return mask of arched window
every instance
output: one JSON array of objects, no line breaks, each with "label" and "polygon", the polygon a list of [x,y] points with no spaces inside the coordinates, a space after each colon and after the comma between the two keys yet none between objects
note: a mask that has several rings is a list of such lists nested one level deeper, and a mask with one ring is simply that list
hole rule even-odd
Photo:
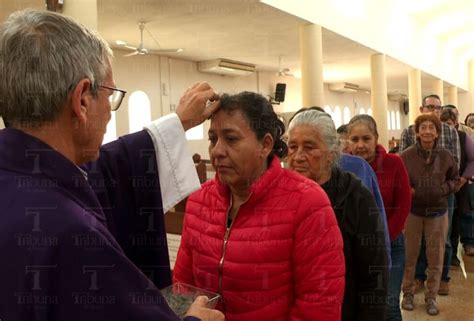
[{"label": "arched window", "polygon": [[343,113],[343,123],[345,124],[349,123],[349,122],[351,118],[351,116],[350,109],[346,106],[345,108],[344,106]]},{"label": "arched window", "polygon": [[131,133],[136,132],[142,130],[145,125],[151,122],[151,114],[150,101],[146,93],[142,91],[135,91],[130,95],[128,103],[129,111],[129,132]]},{"label": "arched window", "polygon": [[334,110],[333,117],[332,116],[336,128],[337,128],[342,125],[342,115],[341,110],[339,106],[335,106]]},{"label": "arched window", "polygon": [[106,132],[104,136],[103,143],[101,144],[105,144],[108,143],[117,139],[116,124],[116,114],[115,112],[111,112],[111,118],[106,128]]},{"label": "arched window", "polygon": [[366,112],[364,108],[362,106],[359,111],[359,114],[366,114]]},{"label": "arched window", "polygon": [[388,111],[387,116],[387,126],[388,130],[392,130],[391,123],[390,111],[389,113]]},{"label": "arched window", "polygon": [[372,109],[370,108],[368,108],[367,113],[368,115],[372,116]]},{"label": "arched window", "polygon": [[189,140],[202,140],[204,137],[204,131],[203,124],[198,125],[200,126],[196,126],[186,131],[186,139]]},{"label": "arched window", "polygon": [[400,112],[398,111],[396,111],[396,129],[399,130],[401,129],[401,125]]},{"label": "arched window", "polygon": [[391,116],[391,126],[392,130],[396,130],[396,121],[395,112],[393,111],[390,112]]},{"label": "arched window", "polygon": [[324,108],[325,112],[329,114],[332,118],[333,114],[331,108],[329,105],[326,105]]}]

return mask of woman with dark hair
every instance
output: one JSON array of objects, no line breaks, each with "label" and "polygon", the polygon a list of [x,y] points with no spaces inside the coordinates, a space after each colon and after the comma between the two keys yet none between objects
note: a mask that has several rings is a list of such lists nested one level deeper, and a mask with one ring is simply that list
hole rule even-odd
[{"label": "woman with dark hair", "polygon": [[367,321],[384,321],[388,278],[388,258],[384,227],[374,199],[369,190],[351,173],[341,170],[338,165],[338,159],[340,155],[339,141],[333,121],[327,113],[315,110],[302,110],[290,121],[288,136],[288,164],[291,169],[320,184],[329,197],[337,219],[344,243],[344,254],[346,265],[346,281],[341,320],[346,321],[362,320]]},{"label": "woman with dark hair", "polygon": [[390,321],[401,321],[402,319],[400,308],[400,297],[401,287],[404,270],[405,256],[404,237],[402,231],[404,227],[406,219],[410,209],[411,197],[411,189],[407,171],[402,160],[398,155],[388,154],[384,147],[378,143],[378,136],[377,125],[374,119],[369,115],[357,115],[349,121],[347,131],[350,144],[350,149],[353,155],[360,156],[368,162],[376,174],[378,182],[381,192],[387,218],[391,247],[391,257],[392,265],[390,271],[387,307],[387,315],[385,320]]},{"label": "woman with dark hair", "polygon": [[286,128],[274,112],[271,104],[261,95],[249,92],[243,92],[236,95],[223,95],[220,99],[220,109],[212,116],[209,132],[209,151],[211,162],[216,171],[216,177],[202,185],[202,189],[190,196],[188,200],[181,243],[174,271],[174,280],[186,283],[219,293],[223,299],[216,307],[224,312],[228,321],[254,320],[267,321],[340,320],[345,274],[342,240],[330,202],[322,189],[315,183],[291,171],[281,168],[279,157],[284,157],[287,152],[286,144],[280,139]]},{"label": "woman with dark hair", "polygon": [[474,113],[469,113],[466,117],[464,123],[465,125],[470,127],[470,128],[474,129]]},{"label": "woman with dark hair", "polygon": [[449,151],[437,146],[438,138],[441,132],[441,123],[437,116],[428,112],[416,118],[415,123],[416,143],[402,152],[401,156],[408,171],[412,193],[412,205],[405,226],[405,238],[406,260],[402,288],[404,294],[401,307],[407,310],[414,310],[415,278],[415,268],[420,249],[422,236],[424,237],[426,246],[426,254],[428,263],[425,299],[427,313],[431,315],[437,315],[439,311],[436,301],[441,279],[445,247],[448,229],[448,195],[457,191],[459,180],[457,165],[453,157]]}]

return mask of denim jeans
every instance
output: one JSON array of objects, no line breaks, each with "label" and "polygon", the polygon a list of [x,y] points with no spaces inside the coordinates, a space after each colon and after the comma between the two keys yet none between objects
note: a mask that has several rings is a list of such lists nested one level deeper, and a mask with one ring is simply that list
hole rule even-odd
[{"label": "denim jeans", "polygon": [[[455,200],[453,193],[448,196],[448,216],[449,222],[448,233],[446,241],[444,259],[442,275],[441,280],[447,282],[450,280],[449,271],[452,259],[452,254],[453,250],[450,237],[451,237],[452,220]],[[425,251],[426,251],[425,247],[424,238],[422,242],[416,268],[415,278],[419,280],[425,281],[427,278],[426,274],[427,262],[426,255]]]},{"label": "denim jeans", "polygon": [[[464,247],[474,247],[474,210],[461,214],[461,218],[460,239]],[[469,184],[470,202],[472,208],[474,208],[474,184]]]},{"label": "denim jeans", "polygon": [[401,233],[395,240],[391,241],[391,259],[392,263],[390,271],[389,282],[387,308],[386,314],[385,321],[402,321],[402,318],[400,308],[400,298],[401,288],[405,264],[405,252],[404,237],[403,233]]}]

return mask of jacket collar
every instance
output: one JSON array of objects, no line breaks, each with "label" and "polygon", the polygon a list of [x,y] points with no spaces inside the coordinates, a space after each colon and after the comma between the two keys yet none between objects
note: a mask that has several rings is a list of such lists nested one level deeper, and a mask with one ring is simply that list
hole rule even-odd
[{"label": "jacket collar", "polygon": [[387,153],[385,149],[382,145],[378,144],[377,143],[376,150],[376,154],[375,158],[370,164],[376,173],[383,170],[383,163],[386,157]]},{"label": "jacket collar", "polygon": [[434,145],[432,149],[430,150],[426,150],[421,147],[421,144],[419,138],[417,138],[415,145],[416,150],[418,155],[419,155],[425,160],[427,164],[432,163],[438,154],[439,153],[439,149],[437,145],[438,140],[436,140]]},{"label": "jacket collar", "polygon": [[355,189],[360,188],[362,182],[350,173],[343,171],[337,166],[331,169],[331,176],[330,180],[320,186],[324,189],[330,200],[333,207],[341,207],[353,191]]},{"label": "jacket collar", "polygon": [[[267,169],[252,185],[250,189],[250,196],[247,202],[245,203],[246,205],[253,204],[265,196],[272,187],[276,182],[276,177],[281,174],[283,170],[280,163],[280,159],[274,155]],[[217,184],[218,192],[225,200],[225,204],[229,204],[230,200],[230,188],[226,185],[220,182],[217,172],[215,178]]]}]

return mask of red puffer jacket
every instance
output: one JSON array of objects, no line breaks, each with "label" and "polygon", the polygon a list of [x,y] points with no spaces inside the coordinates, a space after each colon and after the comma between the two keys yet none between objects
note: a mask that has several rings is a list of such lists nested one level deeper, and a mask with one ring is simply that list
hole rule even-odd
[{"label": "red puffer jacket", "polygon": [[221,294],[223,301],[217,306],[225,313],[227,321],[319,321],[340,320],[343,295],[345,266],[342,240],[336,219],[326,194],[317,184],[296,173],[281,168],[279,159],[275,157],[269,168],[251,187],[251,196],[240,208],[230,228],[226,227],[226,216],[230,201],[230,190],[215,179],[204,184],[202,189],[191,195],[188,199],[181,243],[174,271],[174,280],[186,283]]}]

